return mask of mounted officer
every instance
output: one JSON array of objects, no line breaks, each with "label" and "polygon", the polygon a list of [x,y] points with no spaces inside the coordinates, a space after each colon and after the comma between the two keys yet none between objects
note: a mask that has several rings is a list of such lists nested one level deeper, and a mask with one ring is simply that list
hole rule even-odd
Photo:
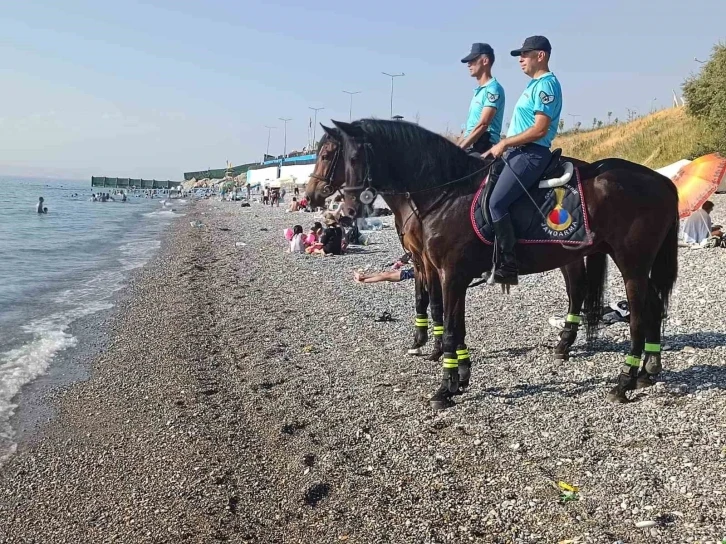
[{"label": "mounted officer", "polygon": [[511,55],[519,58],[520,67],[531,80],[515,106],[507,136],[492,147],[484,156],[503,157],[505,161],[490,197],[490,208],[496,240],[498,257],[495,264],[494,281],[501,284],[516,285],[518,281],[518,269],[515,253],[516,238],[509,210],[510,206],[528,190],[536,184],[550,162],[551,156],[550,148],[557,131],[562,108],[562,93],[559,81],[549,69],[551,46],[549,40],[543,36],[533,36],[527,38],[521,48],[511,51]]},{"label": "mounted officer", "polygon": [[492,47],[485,43],[473,43],[469,54],[460,61],[468,65],[470,75],[476,79],[479,85],[474,90],[474,95],[471,101],[465,131],[458,145],[469,152],[484,153],[500,140],[505,103],[505,96],[503,88],[491,72],[495,57]]}]

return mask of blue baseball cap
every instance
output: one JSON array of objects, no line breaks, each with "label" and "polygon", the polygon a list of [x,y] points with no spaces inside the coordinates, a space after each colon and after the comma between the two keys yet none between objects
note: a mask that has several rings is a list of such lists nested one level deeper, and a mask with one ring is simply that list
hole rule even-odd
[{"label": "blue baseball cap", "polygon": [[523,45],[518,49],[511,51],[511,55],[515,57],[520,56],[522,52],[537,51],[543,51],[550,53],[552,49],[550,42],[545,36],[532,36],[525,39]]}]

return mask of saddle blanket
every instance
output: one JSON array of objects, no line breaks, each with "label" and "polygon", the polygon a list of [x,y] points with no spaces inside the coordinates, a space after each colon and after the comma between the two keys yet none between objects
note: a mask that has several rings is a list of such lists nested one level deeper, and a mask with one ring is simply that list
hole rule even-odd
[{"label": "saddle blanket", "polygon": [[[510,211],[518,243],[525,244],[555,243],[577,246],[584,246],[592,243],[579,170],[575,168],[573,177],[565,186],[543,189],[535,185],[530,194],[538,206],[539,212],[528,196],[524,195],[513,204]],[[488,175],[482,183],[471,204],[470,216],[473,229],[481,241],[492,246],[494,239],[493,231],[486,219],[486,215],[482,209],[486,185],[488,180]]]}]

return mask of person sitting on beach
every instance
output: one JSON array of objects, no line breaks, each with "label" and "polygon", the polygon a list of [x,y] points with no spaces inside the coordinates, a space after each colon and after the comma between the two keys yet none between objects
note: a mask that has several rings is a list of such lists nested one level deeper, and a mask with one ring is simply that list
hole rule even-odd
[{"label": "person sitting on beach", "polygon": [[320,238],[321,248],[314,251],[314,253],[326,255],[341,255],[343,250],[343,233],[342,229],[338,224],[337,218],[334,214],[327,212],[323,217],[326,228]]},{"label": "person sitting on beach", "polygon": [[714,204],[710,201],[705,201],[701,208],[689,216],[683,223],[682,234],[683,239],[686,243],[693,244],[700,244],[712,236],[721,236],[720,228],[714,229],[712,225],[710,214],[714,208]]},{"label": "person sitting on beach", "polygon": [[47,208],[43,206],[44,201],[44,197],[39,197],[39,201],[38,201],[36,210],[38,214],[48,213],[47,212]]},{"label": "person sitting on beach", "polygon": [[290,212],[298,212],[300,208],[299,204],[297,201],[296,197],[293,197],[287,211]]},{"label": "person sitting on beach", "polygon": [[290,242],[290,253],[305,253],[305,236],[303,232],[303,227],[300,225],[295,225],[293,228],[293,236]]}]

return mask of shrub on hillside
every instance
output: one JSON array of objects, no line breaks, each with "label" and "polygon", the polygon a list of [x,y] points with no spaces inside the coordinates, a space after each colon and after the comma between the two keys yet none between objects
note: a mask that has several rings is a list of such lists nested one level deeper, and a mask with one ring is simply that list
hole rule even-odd
[{"label": "shrub on hillside", "polygon": [[698,74],[687,79],[684,85],[684,95],[686,102],[686,107],[689,114],[702,121],[706,129],[706,133],[703,139],[697,143],[692,153],[696,156],[715,151],[726,153],[726,44],[718,44],[714,49],[711,57]]}]

